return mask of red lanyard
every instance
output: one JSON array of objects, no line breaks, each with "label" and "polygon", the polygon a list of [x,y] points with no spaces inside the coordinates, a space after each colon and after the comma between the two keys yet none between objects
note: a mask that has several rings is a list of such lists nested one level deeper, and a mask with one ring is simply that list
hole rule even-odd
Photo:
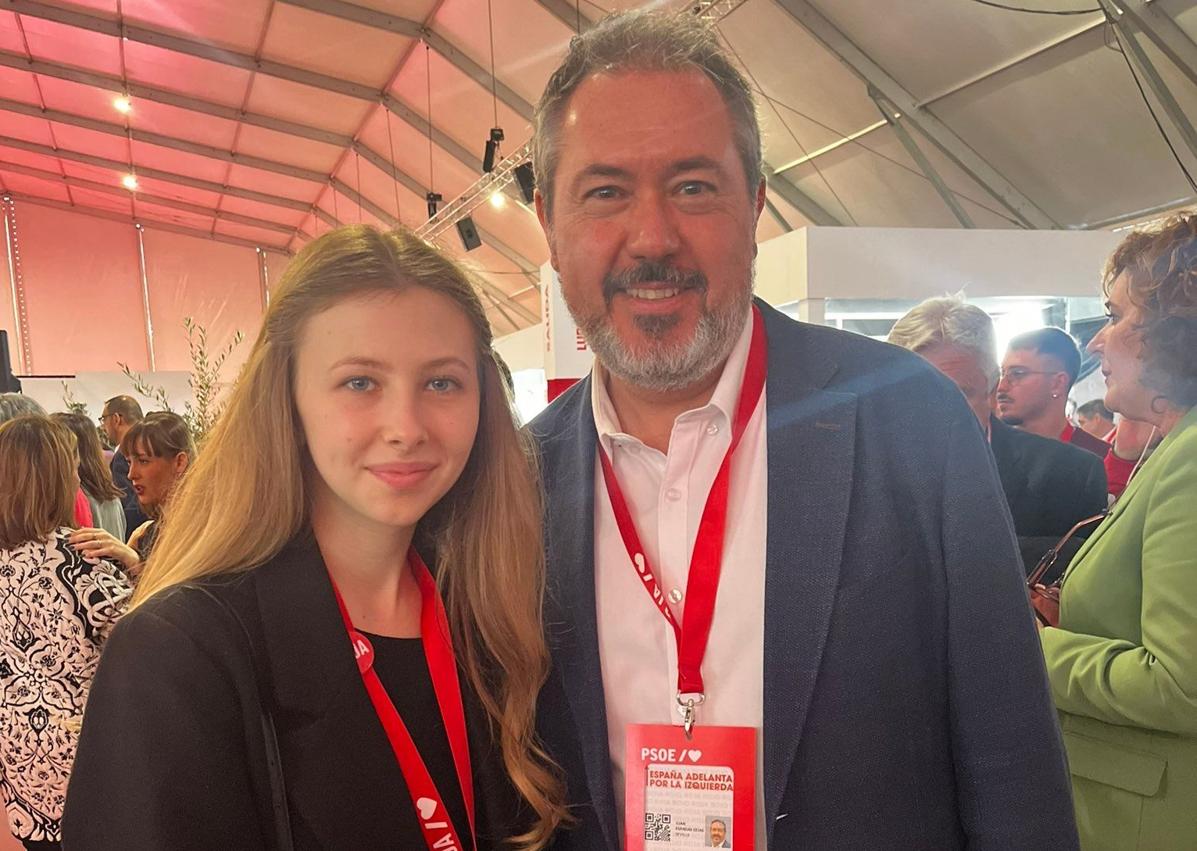
[{"label": "red lanyard", "polygon": [[[366,637],[354,628],[340,593],[330,576],[337,602],[367,691],[401,769],[429,849],[459,851],[463,848],[444,801],[414,741],[373,667],[373,649]],[[454,651],[444,608],[433,577],[415,549],[409,551],[408,564],[419,585],[422,601],[420,624],[423,648],[449,743],[469,823],[470,835],[474,839],[474,789],[464,710]]]},{"label": "red lanyard", "polygon": [[630,511],[617,479],[610,459],[600,443],[599,455],[607,490],[618,527],[633,566],[654,603],[674,631],[678,656],[678,695],[698,695],[697,701],[689,701],[688,724],[692,722],[694,705],[705,698],[701,668],[712,624],[720,574],[727,518],[731,459],[758,404],[764,388],[767,362],[766,338],[759,310],[753,305],[751,345],[733,423],[731,442],[713,483],[702,514],[692,555],[686,589],[683,623],[679,623],[668,603],[644,551]]}]

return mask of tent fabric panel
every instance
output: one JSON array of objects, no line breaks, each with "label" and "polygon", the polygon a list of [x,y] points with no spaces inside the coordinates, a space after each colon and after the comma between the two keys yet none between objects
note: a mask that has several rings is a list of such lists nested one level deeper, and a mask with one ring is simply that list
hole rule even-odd
[{"label": "tent fabric panel", "polygon": [[[867,144],[874,153],[843,146],[787,172],[786,176],[800,188],[848,225],[854,220],[860,226],[960,227],[959,222],[934,187],[908,155],[891,128],[885,127],[869,135]],[[1011,226],[1010,222],[998,218],[995,226]],[[927,146],[924,139],[916,139],[924,151]]]},{"label": "tent fabric panel", "polygon": [[[226,150],[230,149],[236,137],[238,123],[226,119],[191,111],[141,98],[132,98],[133,110],[131,114],[131,123],[135,130],[155,133]],[[109,112],[113,120],[118,120],[116,111],[110,107]]]},{"label": "tent fabric panel", "polygon": [[[210,356],[215,357],[232,339],[238,329],[250,340],[256,335],[261,315],[257,255],[255,249],[149,228],[144,233],[146,264],[155,339],[155,351],[158,370],[191,370],[191,362],[183,320],[188,316],[207,330]],[[249,343],[242,343],[226,363],[222,374],[225,381],[233,379],[248,353]]]},{"label": "tent fabric panel", "polygon": [[310,180],[302,179],[239,164],[226,164],[228,174],[221,179],[229,185],[239,187],[308,203],[314,202],[323,184]]},{"label": "tent fabric panel", "polygon": [[[383,89],[390,78],[397,63],[413,42],[408,37],[294,6],[276,4],[262,50],[263,58],[285,63],[330,76]],[[319,33],[319,39],[312,38],[313,33]]]},{"label": "tent fabric panel", "polygon": [[[62,182],[25,175],[6,170],[4,164],[0,162],[0,176],[5,190],[20,195],[29,195],[67,203],[69,200],[66,187]],[[10,284],[7,279],[0,279],[0,288],[5,288]],[[2,233],[0,233],[0,253],[3,253]]]},{"label": "tent fabric panel", "polygon": [[[148,177],[143,174],[138,174],[139,193],[169,198],[208,207],[215,207],[222,196],[217,193],[176,184]],[[123,173],[109,172],[109,181],[114,185],[120,185],[120,178]],[[68,173],[73,173],[79,169],[88,167],[75,164],[65,163]]]},{"label": "tent fabric panel", "polygon": [[139,220],[154,221],[180,226],[205,232],[210,232],[213,227],[214,220],[212,216],[178,210],[172,207],[168,207],[143,200],[137,200],[136,209]]},{"label": "tent fabric panel", "polygon": [[548,260],[549,254],[547,243],[534,212],[529,208],[522,207],[507,195],[506,202],[502,209],[495,209],[489,202],[482,204],[471,214],[476,225],[493,234],[508,246],[522,255],[533,265],[538,266]]},{"label": "tent fabric panel", "polygon": [[46,146],[53,146],[54,142],[51,131],[50,123],[43,118],[12,113],[0,113],[3,119],[0,123],[0,136],[5,136]]},{"label": "tent fabric panel", "polygon": [[133,208],[131,197],[104,193],[78,187],[70,187],[69,191],[73,202],[83,208],[92,208],[125,216],[132,216]]},{"label": "tent fabric panel", "polygon": [[[877,108],[867,96],[865,85],[774,2],[753,4],[750,14],[732,14],[720,23],[721,42],[733,50],[748,68],[740,67],[761,85],[764,94],[757,92],[758,108],[765,136],[768,161],[776,168],[803,155],[802,147],[813,151],[876,122],[880,117]],[[787,125],[798,135],[801,146],[790,137]],[[776,110],[764,97],[777,99]],[[818,124],[803,117],[799,113],[818,120]]]},{"label": "tent fabric panel", "polygon": [[15,148],[7,147],[0,143],[0,163],[9,163],[31,167],[47,171],[59,171],[59,160],[51,156],[20,150]]},{"label": "tent fabric panel", "polygon": [[340,155],[341,149],[334,146],[290,135],[249,124],[241,124],[237,136],[236,151],[241,154],[286,162],[299,167],[322,172],[326,174],[331,171]]},{"label": "tent fabric panel", "polygon": [[229,167],[229,162],[134,140],[132,144],[135,163],[139,166],[202,180],[223,184]]},{"label": "tent fabric panel", "polygon": [[416,21],[424,21],[436,8],[439,0],[355,0],[356,5],[399,16]]},{"label": "tent fabric panel", "polygon": [[16,14],[5,10],[0,10],[0,49],[16,53],[25,53],[25,45],[17,26]]},{"label": "tent fabric panel", "polygon": [[215,3],[210,0],[170,0],[169,4],[158,0],[124,0],[123,9],[126,18],[154,28],[170,31],[186,36],[202,32],[206,41],[227,48],[251,54],[257,45],[258,36],[266,20],[271,0],[238,0],[232,3]]},{"label": "tent fabric panel", "polygon": [[129,155],[128,140],[124,137],[100,132],[60,122],[50,122],[53,132],[53,137],[58,147],[68,151],[81,152],[94,156],[120,161],[128,161]]},{"label": "tent fabric panel", "polygon": [[[535,103],[559,60],[570,34],[558,20],[542,6],[532,0],[522,0],[511,4],[496,3],[493,10],[495,71],[499,79],[530,103]],[[485,69],[490,69],[490,35],[485,16],[481,15],[477,0],[447,0],[436,12],[432,28]],[[559,45],[561,49],[537,49],[542,45]]]},{"label": "tent fabric panel", "polygon": [[220,234],[254,242],[263,247],[283,248],[291,240],[289,234],[217,218],[213,232]]},{"label": "tent fabric panel", "polygon": [[28,44],[28,51],[34,59],[61,63],[113,75],[121,74],[118,44],[117,39],[104,34],[77,28],[57,22],[24,15],[21,20]]},{"label": "tent fabric panel", "polygon": [[246,110],[347,135],[353,135],[366,113],[375,105],[348,96],[315,89],[309,86],[265,75],[258,75],[254,79]]},{"label": "tent fabric panel", "polygon": [[[34,76],[25,71],[4,66],[0,66],[0,90],[5,98],[29,104],[38,104],[38,91]],[[11,49],[4,44],[4,31],[0,28],[0,50],[6,50]],[[24,52],[20,50],[14,50],[10,52]],[[4,15],[0,13],[0,21]]]},{"label": "tent fabric panel", "polygon": [[122,224],[78,213],[17,201],[18,236],[29,317],[34,370],[38,374],[73,374],[79,371],[114,371],[122,361],[139,370],[147,367],[136,229],[130,224]]},{"label": "tent fabric panel", "polygon": [[239,107],[252,73],[247,70],[138,42],[125,42],[126,67],[129,79],[232,107]]},{"label": "tent fabric panel", "polygon": [[[1016,56],[1101,20],[1101,14],[1064,16],[1018,13],[955,0],[922,0],[897,6],[880,6],[870,0],[839,0],[814,4],[872,60],[917,98],[925,98],[1001,64]],[[1097,7],[1097,3],[1060,1],[1055,3],[1028,3],[1023,5],[1045,8],[1072,9]]]},{"label": "tent fabric panel", "polygon": [[308,216],[307,213],[266,204],[233,196],[227,195],[222,197],[220,209],[225,211],[254,217],[293,227],[299,227]]},{"label": "tent fabric panel", "polygon": [[[391,92],[421,116],[428,116],[428,101],[427,82],[430,69],[432,84],[432,115],[435,126],[481,158],[484,145],[495,122],[493,101],[490,90],[481,86],[434,51],[426,51],[421,47],[416,51],[397,77]],[[506,138],[504,149],[512,151],[531,136],[531,124],[499,100],[498,107],[498,125],[504,129]]]},{"label": "tent fabric panel", "polygon": [[[936,104],[934,111],[1007,178],[1063,226],[1157,204],[1160,197],[1174,197],[1179,172],[1151,120],[1120,55],[1104,47],[1101,33],[1096,31]],[[1132,168],[1127,154],[1134,151]]]}]

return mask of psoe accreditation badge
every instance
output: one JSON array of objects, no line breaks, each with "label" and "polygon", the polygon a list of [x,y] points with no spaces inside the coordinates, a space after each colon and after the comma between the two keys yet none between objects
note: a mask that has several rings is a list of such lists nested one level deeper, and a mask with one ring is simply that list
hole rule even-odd
[{"label": "psoe accreditation badge", "polygon": [[695,726],[689,739],[680,725],[631,725],[627,727],[625,827],[626,851],[680,851],[684,849],[723,848],[754,851],[755,809],[756,729],[745,727]]}]

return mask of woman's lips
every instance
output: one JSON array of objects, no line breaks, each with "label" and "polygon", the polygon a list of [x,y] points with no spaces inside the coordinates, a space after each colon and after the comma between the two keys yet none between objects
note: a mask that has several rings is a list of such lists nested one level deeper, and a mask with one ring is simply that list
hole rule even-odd
[{"label": "woman's lips", "polygon": [[437,465],[430,462],[404,462],[369,466],[368,470],[387,486],[397,490],[409,489],[419,484],[428,477]]}]

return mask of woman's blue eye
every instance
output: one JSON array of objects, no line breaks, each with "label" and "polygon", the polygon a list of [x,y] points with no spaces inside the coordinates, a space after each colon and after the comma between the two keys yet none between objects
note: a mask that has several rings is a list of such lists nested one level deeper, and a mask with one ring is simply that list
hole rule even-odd
[{"label": "woman's blue eye", "polygon": [[363,392],[372,388],[374,384],[373,380],[366,377],[357,376],[347,379],[344,383],[345,387],[356,392]]},{"label": "woman's blue eye", "polygon": [[437,393],[443,393],[448,392],[456,388],[459,384],[455,380],[448,378],[436,378],[428,381],[428,386]]}]

